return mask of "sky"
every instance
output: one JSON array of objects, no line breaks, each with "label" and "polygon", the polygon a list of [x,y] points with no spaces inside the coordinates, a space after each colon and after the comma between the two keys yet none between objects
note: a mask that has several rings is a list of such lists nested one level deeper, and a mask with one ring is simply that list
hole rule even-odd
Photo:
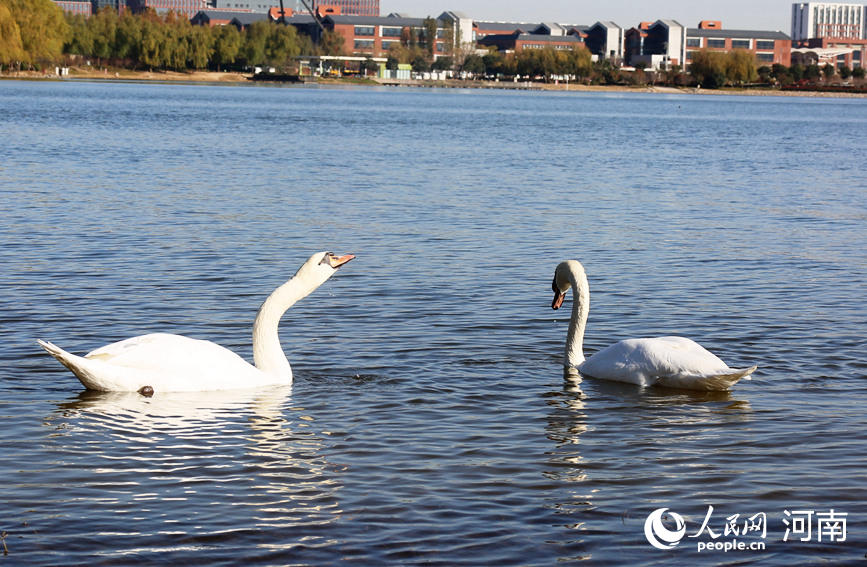
[{"label": "sky", "polygon": [[536,23],[546,21],[569,24],[589,25],[602,20],[610,20],[627,29],[643,21],[654,21],[660,19],[673,19],[687,27],[697,27],[700,20],[721,20],[723,28],[745,30],[780,31],[791,34],[791,0],[654,0],[639,2],[632,0],[397,0],[380,0],[380,12],[382,16],[394,12],[404,13],[412,17],[437,16],[447,10],[462,12],[474,20]]}]

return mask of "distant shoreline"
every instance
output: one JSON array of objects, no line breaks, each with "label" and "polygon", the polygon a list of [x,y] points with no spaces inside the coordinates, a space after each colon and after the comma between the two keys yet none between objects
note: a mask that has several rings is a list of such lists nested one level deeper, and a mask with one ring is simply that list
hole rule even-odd
[{"label": "distant shoreline", "polygon": [[[320,78],[309,83],[324,86],[390,86],[420,88],[436,88],[487,89],[580,92],[658,93],[665,94],[773,96],[815,97],[832,98],[867,98],[867,93],[826,92],[820,91],[783,91],[775,89],[759,88],[746,89],[742,88],[702,89],[691,87],[680,87],[645,85],[641,86],[595,85],[562,82],[556,83],[460,80],[454,79],[443,81],[422,80],[346,79]],[[224,72],[202,71],[180,72],[171,71],[89,70],[73,68],[68,76],[63,77],[39,72],[26,71],[10,74],[0,74],[0,79],[11,80],[70,80],[120,82],[136,82],[247,85],[278,85],[283,83],[250,80],[251,75],[237,72]]]}]

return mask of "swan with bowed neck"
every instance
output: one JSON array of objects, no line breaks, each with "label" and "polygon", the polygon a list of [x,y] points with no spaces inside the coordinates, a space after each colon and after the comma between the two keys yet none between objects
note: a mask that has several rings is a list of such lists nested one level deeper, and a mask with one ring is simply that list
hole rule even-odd
[{"label": "swan with bowed neck", "polygon": [[586,376],[603,379],[638,384],[644,386],[657,385],[667,387],[708,391],[728,389],[742,378],[747,378],[758,367],[754,366],[743,369],[730,368],[719,358],[692,340],[684,337],[668,337],[627,339],[608,346],[585,360],[583,352],[583,339],[589,311],[589,284],[583,267],[576,259],[560,263],[556,268],[552,286],[555,296],[551,307],[556,310],[561,306],[568,290],[573,288],[573,304],[567,338],[564,364],[567,372],[573,369]]},{"label": "swan with bowed neck", "polygon": [[193,339],[178,335],[162,333],[142,335],[104,346],[82,357],[71,354],[47,341],[38,340],[39,345],[76,375],[84,386],[89,390],[144,393],[223,390],[292,384],[292,370],[279,342],[278,327],[281,317],[293,304],[310,294],[333,275],[339,267],[355,257],[350,254],[338,257],[329,252],[316,253],[306,261],[291,279],[276,289],[261,305],[253,325],[253,351],[255,367],[232,351],[209,341]]}]

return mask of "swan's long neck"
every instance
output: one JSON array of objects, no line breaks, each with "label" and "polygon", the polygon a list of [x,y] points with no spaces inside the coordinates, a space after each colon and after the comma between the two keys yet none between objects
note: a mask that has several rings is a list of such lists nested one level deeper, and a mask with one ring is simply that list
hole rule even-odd
[{"label": "swan's long neck", "polygon": [[570,266],[567,275],[573,291],[573,297],[572,308],[566,343],[564,365],[568,367],[577,367],[584,362],[583,346],[584,334],[589,311],[589,285],[584,270],[579,266]]},{"label": "swan's long neck", "polygon": [[318,282],[314,285],[301,276],[297,275],[290,280],[276,289],[263,303],[259,310],[253,325],[253,353],[255,366],[263,372],[274,375],[291,376],[291,368],[280,343],[278,332],[278,328],[282,315],[296,302],[309,294],[318,287]]}]

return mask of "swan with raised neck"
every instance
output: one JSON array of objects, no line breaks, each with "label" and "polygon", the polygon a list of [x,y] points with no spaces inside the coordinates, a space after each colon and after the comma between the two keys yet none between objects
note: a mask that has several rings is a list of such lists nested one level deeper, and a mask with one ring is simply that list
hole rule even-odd
[{"label": "swan with raised neck", "polygon": [[212,342],[164,333],[142,335],[104,346],[82,357],[71,354],[47,341],[37,341],[42,347],[76,375],[87,389],[103,391],[148,392],[151,396],[155,392],[222,390],[283,384],[287,385],[292,383],[292,370],[280,344],[278,328],[281,317],[291,306],[311,293],[331,277],[340,267],[354,258],[351,254],[337,256],[330,252],[320,252],[310,257],[291,279],[276,289],[261,305],[253,325],[253,351],[255,367],[233,352]]},{"label": "swan with raised neck", "polygon": [[572,375],[576,369],[580,374],[597,378],[638,384],[644,386],[656,385],[668,387],[701,390],[726,390],[743,378],[749,379],[750,374],[756,370],[756,366],[740,369],[730,368],[721,359],[690,339],[670,336],[666,337],[627,339],[617,342],[585,359],[583,351],[584,334],[589,312],[589,285],[584,267],[576,260],[567,260],[556,266],[552,287],[554,292],[553,309],[560,309],[569,290],[573,289],[573,301],[564,356],[564,367],[567,375]]}]

